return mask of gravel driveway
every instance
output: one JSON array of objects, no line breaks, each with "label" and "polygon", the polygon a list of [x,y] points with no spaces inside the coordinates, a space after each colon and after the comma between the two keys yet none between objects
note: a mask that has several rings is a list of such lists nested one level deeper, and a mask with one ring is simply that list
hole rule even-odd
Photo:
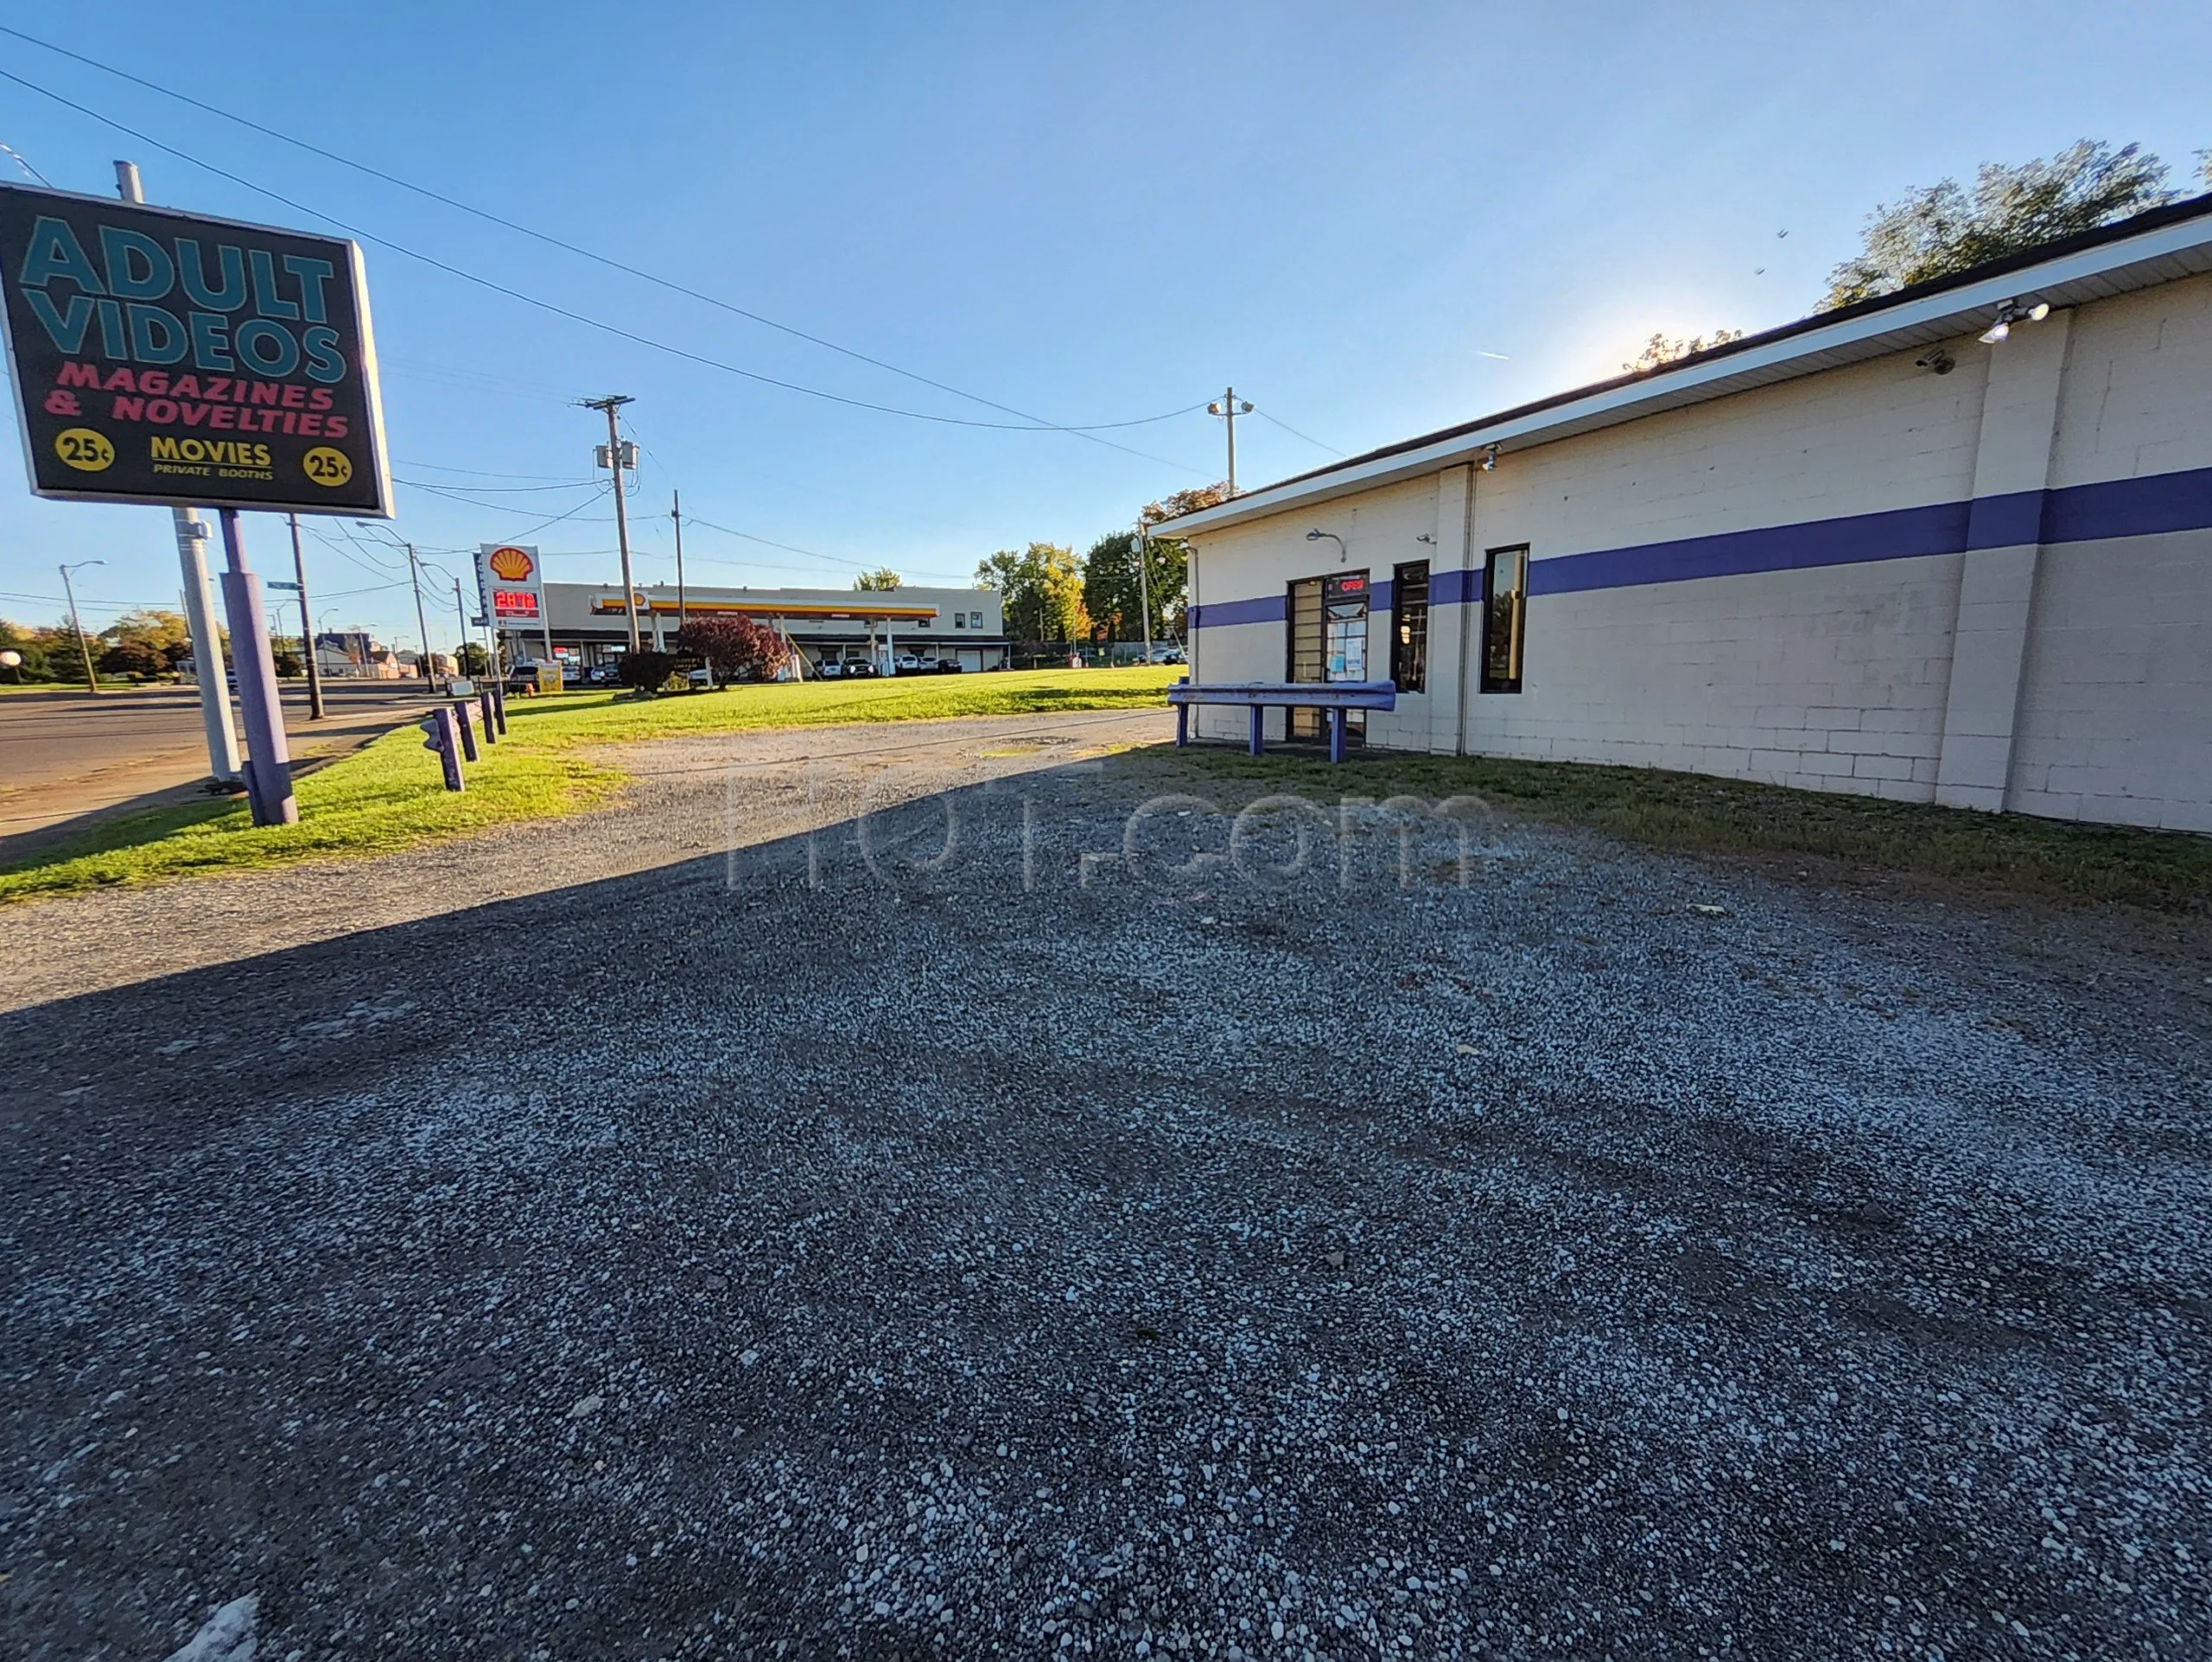
[{"label": "gravel driveway", "polygon": [[1807,1656],[2202,1657],[2212,1651],[2212,1474],[2206,1427],[2212,967],[2202,927],[2114,914],[1966,907],[1659,856],[1541,826],[1361,811],[1221,812],[1256,794],[1198,761],[1110,748],[1160,735],[1154,715],[767,734],[654,746],[626,809],[378,862],[12,908],[0,1041],[0,1654],[158,1662],[230,1601],[257,1595],[263,1661],[344,1658]]}]

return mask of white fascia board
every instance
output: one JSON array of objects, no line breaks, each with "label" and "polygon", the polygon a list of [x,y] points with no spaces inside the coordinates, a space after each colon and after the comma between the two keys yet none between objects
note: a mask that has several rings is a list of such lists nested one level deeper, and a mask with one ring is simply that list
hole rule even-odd
[{"label": "white fascia board", "polygon": [[[1986,327],[2003,302],[2022,298],[2047,300],[2055,309],[2171,279],[2165,274],[2145,270],[2130,282],[2129,269],[2193,253],[2196,271],[2212,270],[2212,222],[2199,217],[1839,323],[1459,433],[1436,443],[1250,493],[1152,527],[1152,534],[1181,538],[1468,463],[1492,445],[1521,449],[1936,341]],[[2094,283],[2069,296],[2069,285]]]}]

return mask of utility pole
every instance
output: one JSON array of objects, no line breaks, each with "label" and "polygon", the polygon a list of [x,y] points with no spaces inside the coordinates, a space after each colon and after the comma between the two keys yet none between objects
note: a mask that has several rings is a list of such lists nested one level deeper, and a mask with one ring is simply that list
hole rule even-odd
[{"label": "utility pole", "polygon": [[1236,467],[1235,422],[1238,413],[1252,413],[1255,407],[1249,401],[1239,401],[1232,386],[1226,388],[1222,399],[1207,406],[1208,413],[1225,418],[1227,435],[1227,488],[1230,497],[1236,495]]},{"label": "utility pole", "polygon": [[678,595],[679,634],[688,622],[687,602],[683,556],[682,522],[680,510],[680,491],[672,491],[671,520],[674,525],[675,555]]},{"label": "utility pole", "polygon": [[626,506],[618,418],[619,408],[634,400],[626,395],[609,395],[599,399],[581,401],[583,406],[605,412],[608,431],[607,456],[612,474],[629,651],[637,653],[640,644],[626,518]]},{"label": "utility pole", "polygon": [[72,570],[105,564],[105,561],[98,559],[59,566],[67,601],[71,627],[79,645],[83,669],[90,692],[97,696],[100,691],[92,659],[74,598],[70,576]]},{"label": "utility pole", "polygon": [[1141,605],[1143,619],[1144,661],[1148,666],[1152,660],[1153,640],[1148,589],[1148,542],[1146,525],[1141,519],[1136,526],[1135,546],[1140,579]]},{"label": "utility pole", "polygon": [[302,550],[297,513],[288,513],[302,624],[311,721],[325,719],[325,710],[312,624],[309,598],[305,577]]},{"label": "utility pole", "polygon": [[[172,508],[173,525],[183,579],[185,608],[193,648],[204,736],[209,757],[210,789],[234,789],[243,782],[239,748],[233,724],[219,631],[216,627],[209,601],[209,580],[205,550],[209,528],[192,507],[177,505]],[[138,168],[132,162],[119,160],[114,163],[119,195],[126,202],[143,205],[144,199]]]},{"label": "utility pole", "polygon": [[430,643],[422,593],[419,562],[411,542],[404,544],[410,564],[410,573],[418,618],[418,627],[423,645],[422,672],[427,685],[434,685],[435,678]]},{"label": "utility pole", "polygon": [[465,608],[461,583],[457,577],[453,580],[458,626],[460,630],[459,640],[461,644],[457,649],[456,659],[458,663],[461,653],[471,640],[467,614]]}]

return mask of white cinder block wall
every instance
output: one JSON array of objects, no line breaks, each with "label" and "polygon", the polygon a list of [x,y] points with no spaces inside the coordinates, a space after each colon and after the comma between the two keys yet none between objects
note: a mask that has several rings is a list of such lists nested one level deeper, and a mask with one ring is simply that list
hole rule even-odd
[{"label": "white cinder block wall", "polygon": [[[2104,822],[2212,831],[2212,530],[2196,529],[2047,544],[2040,550],[2007,805],[2027,812]],[[2075,315],[2050,468],[2053,490],[2156,480],[2212,467],[2212,279],[2198,279],[2080,308]]]},{"label": "white cinder block wall", "polygon": [[[2132,824],[2212,831],[2212,528],[2085,537],[2200,487],[2165,477],[2212,467],[2212,279],[2200,277],[2057,313],[1993,348],[1967,337],[1948,343],[1957,369],[1935,375],[1910,350],[1508,454],[1491,474],[1465,466],[1197,535],[1196,600],[1204,616],[1248,618],[1196,630],[1195,680],[1280,680],[1286,670],[1282,600],[1291,580],[1363,568],[1380,584],[1405,560],[1481,569],[1487,549],[1528,544],[1533,564],[1522,693],[1478,692],[1479,606],[1433,609],[1429,688],[1369,724],[1376,745],[1680,768],[1801,786]],[[1197,715],[1202,736],[1242,738],[1246,713],[1216,708]],[[1370,620],[1370,673],[1387,676],[1390,617]],[[1316,527],[1344,537],[1347,557],[1306,535]],[[2125,500],[2078,489],[2134,481]]]}]

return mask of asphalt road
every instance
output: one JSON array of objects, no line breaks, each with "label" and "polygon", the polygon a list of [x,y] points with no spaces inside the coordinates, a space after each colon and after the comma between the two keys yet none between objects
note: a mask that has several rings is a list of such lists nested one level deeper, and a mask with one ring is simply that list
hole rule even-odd
[{"label": "asphalt road", "polygon": [[0,1654],[157,1662],[226,1606],[269,1657],[647,1659],[771,1656],[2199,1658],[2212,1652],[2207,1386],[2212,1362],[2212,946],[2202,921],[1961,903],[1814,866],[1796,882],[1511,822],[1433,823],[1354,804],[1234,812],[1269,787],[1239,760],[1113,748],[1160,733],[1158,716],[1097,716],[690,740],[633,754],[639,784],[608,813],[372,862],[52,901],[13,911],[0,993]]},{"label": "asphalt road", "polygon": [[[105,692],[0,693],[0,851],[13,839],[95,812],[194,786],[207,776],[207,764],[196,689],[186,687]],[[325,721],[311,722],[304,683],[282,689],[288,736],[296,755],[330,743],[354,740],[424,702],[423,690],[411,683],[327,682]]]}]

